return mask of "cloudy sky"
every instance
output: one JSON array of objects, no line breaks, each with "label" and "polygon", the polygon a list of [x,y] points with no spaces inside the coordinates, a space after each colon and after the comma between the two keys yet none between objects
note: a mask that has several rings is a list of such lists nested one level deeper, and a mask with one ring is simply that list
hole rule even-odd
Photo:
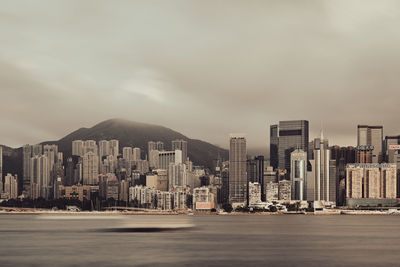
[{"label": "cloudy sky", "polygon": [[400,1],[242,1],[98,1],[54,1],[0,1],[0,117],[1,124],[0,143],[15,147],[23,144],[58,139],[79,127],[90,127],[103,120],[115,117],[167,126],[189,136],[227,147],[229,133],[236,132],[247,133],[249,149],[267,150],[269,125],[281,120],[306,119],[310,121],[310,138],[317,136],[322,125],[331,144],[352,145],[356,143],[356,124],[384,124],[384,135],[400,134],[399,116],[400,80]]}]

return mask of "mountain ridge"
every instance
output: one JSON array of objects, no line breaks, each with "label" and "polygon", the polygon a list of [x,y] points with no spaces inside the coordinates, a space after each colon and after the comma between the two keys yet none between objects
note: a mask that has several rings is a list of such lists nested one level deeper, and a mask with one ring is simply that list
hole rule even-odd
[{"label": "mountain ridge", "polygon": [[[163,141],[165,150],[171,150],[171,140],[182,139],[188,142],[188,155],[195,165],[199,165],[211,169],[213,168],[213,160],[219,157],[228,160],[228,150],[201,140],[189,138],[183,134],[164,126],[133,121],[117,118],[102,121],[89,128],[82,127],[70,133],[56,141],[44,141],[39,144],[57,144],[60,151],[64,153],[64,160],[72,154],[72,140],[96,140],[94,141],[117,139],[120,144],[120,152],[122,152],[122,148],[126,146],[135,147],[139,147],[143,151],[142,158],[147,152],[147,141]],[[8,172],[18,174],[19,177],[22,177],[22,148],[12,148],[5,146],[7,153],[4,157],[8,166],[3,165],[3,175]]]}]

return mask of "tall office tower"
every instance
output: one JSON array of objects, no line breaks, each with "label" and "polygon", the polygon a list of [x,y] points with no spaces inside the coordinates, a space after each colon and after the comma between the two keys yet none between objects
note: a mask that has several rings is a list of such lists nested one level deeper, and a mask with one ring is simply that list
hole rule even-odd
[{"label": "tall office tower", "polygon": [[176,150],[174,151],[163,151],[159,152],[159,159],[158,168],[160,169],[164,169],[168,170],[169,168],[169,164],[171,163],[180,164],[178,163],[183,163],[182,156],[182,151],[180,150]]},{"label": "tall office tower", "polygon": [[331,156],[332,160],[335,160],[336,166],[336,173],[337,177],[336,182],[336,201],[338,206],[342,206],[345,204],[346,190],[346,165],[350,163],[356,163],[356,152],[355,148],[351,146],[345,147],[334,146],[330,148],[331,152]]},{"label": "tall office tower", "polygon": [[305,120],[294,120],[292,121],[281,121],[280,120],[278,130],[274,125],[270,127],[275,131],[273,139],[276,145],[276,132],[278,137],[278,168],[282,170],[287,169],[286,179],[290,179],[290,153],[296,149],[300,149],[304,151],[308,151],[309,141],[309,122]]},{"label": "tall office tower", "polygon": [[172,162],[169,164],[168,173],[168,187],[170,191],[175,188],[178,187],[186,187],[187,185],[187,176],[186,165],[182,163],[176,163]]},{"label": "tall office tower", "polygon": [[357,138],[358,146],[373,146],[372,157],[372,163],[379,163],[383,162],[383,126],[358,125],[357,130]]},{"label": "tall office tower", "polygon": [[117,158],[119,154],[119,140],[115,140],[116,139],[108,141],[110,142],[110,152],[112,156],[113,154],[114,158]]},{"label": "tall office tower", "polygon": [[49,170],[52,171],[54,170],[54,166],[57,161],[58,151],[58,146],[56,145],[44,145],[43,150],[43,154],[48,158]]},{"label": "tall office tower", "polygon": [[323,138],[322,131],[321,134],[321,138],[316,138],[314,141],[314,158],[313,162],[314,170],[313,169],[314,177],[314,201],[336,202],[336,165],[335,161],[331,159],[328,140]]},{"label": "tall office tower", "polygon": [[[400,135],[396,136],[386,136],[384,141],[385,157],[384,157],[386,162],[389,163],[397,163],[397,159],[400,158]],[[400,168],[399,164],[397,168],[400,169],[399,166]]]},{"label": "tall office tower", "polygon": [[72,141],[72,155],[75,156],[83,156],[84,154],[84,142],[81,140],[76,140]]},{"label": "tall office tower", "polygon": [[230,137],[229,165],[229,202],[232,203],[244,202],[247,198],[246,194],[247,190],[247,185],[246,162],[246,140],[244,135],[236,134],[231,134]]},{"label": "tall office tower", "polygon": [[84,141],[83,150],[83,155],[81,155],[81,157],[85,155],[85,154],[89,152],[93,152],[94,154],[98,155],[98,148],[96,142],[97,141],[91,140],[86,140]]},{"label": "tall office tower", "polygon": [[279,162],[278,155],[279,138],[278,135],[278,125],[271,125],[270,128],[270,165],[274,168],[272,169],[277,169],[278,167],[278,160]]},{"label": "tall office tower", "polygon": [[123,147],[123,152],[122,150],[123,154],[122,152],[123,156],[123,160],[124,158],[127,162],[131,162],[133,159],[132,154],[133,156],[132,147]]},{"label": "tall office tower", "polygon": [[43,149],[41,144],[35,144],[37,145],[33,145],[32,148],[32,156],[41,155],[43,153]]},{"label": "tall office tower", "polygon": [[103,156],[107,156],[111,154],[110,151],[110,145],[109,141],[105,140],[101,140],[100,142],[99,140],[99,156],[101,160]]},{"label": "tall office tower", "polygon": [[14,176],[10,174],[7,174],[7,176],[5,176],[4,187],[4,192],[7,196],[8,199],[17,199],[18,195],[18,180],[17,175]]},{"label": "tall office tower", "polygon": [[32,147],[28,144],[23,146],[23,175],[22,179],[23,183],[23,192],[24,190],[27,194],[29,192],[30,186],[30,160],[32,156]]},{"label": "tall office tower", "polygon": [[187,141],[181,139],[179,140],[173,140],[172,143],[172,150],[181,150],[182,152],[182,156],[183,162],[186,162],[187,158]]},{"label": "tall office tower", "polygon": [[69,157],[67,160],[66,166],[66,170],[65,185],[67,186],[71,186],[75,184],[74,177],[74,173],[75,165],[72,157]]},{"label": "tall office tower", "polygon": [[249,182],[256,183],[260,184],[261,188],[261,198],[264,199],[264,195],[265,191],[263,190],[264,186],[264,156],[258,156],[253,159],[249,158],[247,161],[247,168],[246,166],[247,173],[247,178]]},{"label": "tall office tower", "polygon": [[86,185],[97,185],[98,183],[99,158],[98,158],[97,154],[96,154],[92,152],[87,152],[83,157],[83,162],[82,166],[83,172],[83,184]]},{"label": "tall office tower", "polygon": [[307,174],[307,152],[297,149],[291,153],[291,170],[290,178],[292,184],[291,189],[292,190],[291,195],[291,200],[302,200],[300,201],[306,200],[307,190],[306,180]]},{"label": "tall office tower", "polygon": [[50,176],[50,165],[48,157],[44,155],[40,156],[39,155],[38,164],[38,169],[39,173],[38,176],[40,181],[39,184],[40,196],[46,199],[49,199],[50,195],[50,187],[51,183]]},{"label": "tall office tower", "polygon": [[137,147],[135,147],[134,149],[133,147],[133,152],[132,157],[133,161],[137,161],[141,160],[141,149]]}]

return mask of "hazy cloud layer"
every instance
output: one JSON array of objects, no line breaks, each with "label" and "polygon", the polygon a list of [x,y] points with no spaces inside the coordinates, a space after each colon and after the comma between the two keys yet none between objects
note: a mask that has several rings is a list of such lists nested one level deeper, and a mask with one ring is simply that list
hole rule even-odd
[{"label": "hazy cloud layer", "polygon": [[269,124],[288,119],[309,119],[311,126],[311,138],[318,135],[321,124],[331,144],[354,145],[357,123],[383,124],[386,135],[400,134],[398,119],[400,68],[400,34],[400,3],[396,1],[99,1],[50,1],[1,1],[0,10],[0,115],[2,127],[0,143],[15,146],[60,138],[71,131],[81,127],[89,127],[100,121],[115,117],[163,125],[179,131],[189,136],[227,147],[229,132],[247,132],[249,148],[267,149]]}]

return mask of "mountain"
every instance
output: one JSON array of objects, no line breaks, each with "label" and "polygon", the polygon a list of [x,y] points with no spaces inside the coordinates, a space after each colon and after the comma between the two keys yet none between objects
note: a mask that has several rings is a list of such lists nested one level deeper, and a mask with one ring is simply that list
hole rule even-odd
[{"label": "mountain", "polygon": [[[64,153],[65,158],[69,157],[72,152],[72,140],[95,140],[95,141],[116,139],[119,140],[120,150],[122,153],[122,148],[126,146],[141,148],[147,154],[147,141],[163,141],[166,150],[171,149],[171,141],[177,139],[182,139],[188,141],[188,155],[195,165],[200,165],[211,169],[213,166],[213,160],[219,157],[228,160],[228,151],[206,142],[199,140],[191,139],[180,133],[165,127],[156,125],[141,123],[119,119],[111,119],[102,122],[90,128],[81,128],[73,132],[57,141],[49,141],[41,143],[43,144],[57,144],[60,151]],[[16,173],[20,176],[22,175],[22,148],[13,149],[3,146],[6,152],[3,173],[9,172]]]},{"label": "mountain", "polygon": [[163,141],[166,150],[171,149],[171,141],[177,139],[182,139],[188,141],[188,155],[195,165],[199,165],[212,168],[213,164],[213,160],[219,156],[228,160],[228,151],[203,141],[189,138],[180,133],[165,127],[156,125],[136,122],[120,119],[111,119],[102,122],[90,128],[81,128],[75,131],[56,142],[45,142],[48,143],[56,143],[59,147],[59,151],[64,152],[66,156],[70,156],[72,152],[72,140],[95,140],[95,141],[116,139],[119,140],[120,150],[122,153],[122,148],[127,146],[132,147],[139,147],[147,154],[147,145],[148,141]]}]

